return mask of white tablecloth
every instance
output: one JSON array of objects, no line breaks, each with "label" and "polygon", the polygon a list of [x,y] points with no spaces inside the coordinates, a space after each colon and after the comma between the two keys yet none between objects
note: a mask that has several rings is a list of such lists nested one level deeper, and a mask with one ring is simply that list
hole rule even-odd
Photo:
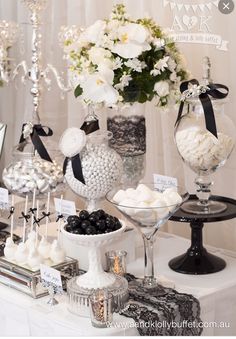
[{"label": "white tablecloth", "polygon": [[[184,292],[192,294],[200,300],[201,308],[201,317],[205,325],[203,335],[236,335],[236,257],[233,253],[223,254],[221,250],[215,250],[217,254],[224,258],[227,263],[227,267],[221,272],[209,275],[197,276],[178,274],[168,268],[168,261],[175,256],[184,252],[189,246],[189,241],[169,234],[160,233],[157,239],[155,249],[155,262],[156,274],[164,277],[174,283],[177,291]],[[97,329],[92,327],[88,318],[84,318],[78,317],[69,313],[66,308],[66,302],[63,298],[58,306],[51,308],[46,305],[47,297],[35,300],[21,293],[0,284],[0,336],[78,336],[106,336],[137,335],[137,329],[132,327],[133,321],[130,319],[116,315],[115,320],[123,325],[126,321],[126,328],[119,328]],[[143,270],[142,248],[138,248],[137,252],[141,255],[136,261],[128,265],[128,271],[138,276],[142,276]]]}]

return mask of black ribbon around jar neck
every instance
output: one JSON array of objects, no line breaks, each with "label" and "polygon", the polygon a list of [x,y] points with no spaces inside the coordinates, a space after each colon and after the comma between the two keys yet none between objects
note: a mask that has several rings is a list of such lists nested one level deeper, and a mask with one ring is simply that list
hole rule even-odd
[{"label": "black ribbon around jar neck", "polygon": [[[201,102],[203,108],[205,120],[206,129],[211,133],[217,138],[217,130],[214,112],[210,96],[215,99],[223,99],[227,96],[229,92],[229,88],[227,86],[220,84],[209,83],[206,88],[205,92],[199,94],[198,97]],[[195,85],[199,86],[199,81],[195,79],[191,79],[193,80],[182,82],[180,86],[180,91],[182,94],[189,89],[189,85]],[[185,102],[185,98],[183,101],[181,101],[177,118],[175,125],[176,126],[178,125],[182,117],[183,110]],[[219,91],[221,90],[225,90],[225,92]]]},{"label": "black ribbon around jar neck", "polygon": [[[74,177],[79,181],[84,184],[86,184],[85,181],[83,174],[81,160],[80,155],[79,153],[74,156],[70,158],[68,157],[65,158],[63,166],[63,171],[64,175],[65,175],[69,159],[71,162],[71,164],[73,172]],[[99,130],[99,121],[96,119],[89,121],[85,121],[80,128],[80,129],[84,131],[86,135],[87,135],[96,131]]]},{"label": "black ribbon around jar neck", "polygon": [[[43,159],[47,161],[52,162],[52,160],[41,139],[40,140],[40,136],[46,137],[54,135],[52,129],[46,126],[42,126],[41,124],[34,124],[32,128],[32,132],[30,135],[32,142],[40,157]],[[28,124],[23,124],[22,129],[22,133],[20,139],[20,143],[22,143],[27,139],[25,139],[23,131],[24,131],[24,127]]]}]

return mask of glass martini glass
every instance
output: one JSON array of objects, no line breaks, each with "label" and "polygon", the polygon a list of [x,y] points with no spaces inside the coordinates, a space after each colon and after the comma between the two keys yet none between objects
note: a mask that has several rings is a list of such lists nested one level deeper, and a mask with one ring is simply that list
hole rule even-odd
[{"label": "glass martini glass", "polygon": [[[156,202],[156,205],[145,207],[145,204],[143,204],[134,200],[132,206],[128,206],[129,204],[119,204],[114,201],[114,197],[118,191],[123,190],[127,191],[127,189],[131,188],[135,189],[137,187],[131,186],[129,187],[121,185],[109,191],[106,196],[107,201],[113,204],[128,220],[134,224],[139,232],[141,232],[144,244],[144,278],[135,282],[144,287],[153,288],[157,288],[157,282],[154,273],[153,248],[156,234],[158,230],[179,208],[188,198],[189,196],[184,187],[175,187],[174,190],[178,193],[181,198],[177,201],[171,203],[171,198],[166,195],[167,204],[163,204]],[[153,183],[144,184],[152,191],[155,191],[155,184]],[[161,287],[160,290],[160,295],[161,293]]]}]

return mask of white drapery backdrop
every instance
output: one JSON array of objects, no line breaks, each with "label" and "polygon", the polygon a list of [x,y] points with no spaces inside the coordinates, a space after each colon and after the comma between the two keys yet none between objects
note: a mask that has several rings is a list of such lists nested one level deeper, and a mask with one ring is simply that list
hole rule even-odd
[{"label": "white drapery backdrop", "polygon": [[[228,51],[222,51],[212,44],[178,43],[186,58],[188,67],[194,77],[201,78],[202,74],[202,59],[206,54],[211,58],[212,64],[213,78],[216,82],[226,84],[230,87],[230,100],[226,108],[226,112],[236,124],[234,108],[236,104],[236,80],[235,75],[236,65],[234,56],[236,52],[235,32],[236,28],[236,9],[229,15],[222,15],[214,4],[216,1],[196,0],[169,1],[163,0],[128,0],[124,1],[98,0],[48,0],[48,5],[43,17],[42,33],[43,37],[42,47],[44,64],[51,63],[59,70],[65,72],[65,63],[62,59],[62,51],[58,43],[58,35],[61,25],[70,25],[74,24],[85,27],[96,20],[108,17],[114,3],[123,2],[132,16],[139,17],[150,15],[163,27],[172,27],[174,22],[175,32],[187,33],[204,31],[221,36],[223,40],[229,41]],[[170,108],[169,112],[161,112],[150,103],[146,105],[147,128],[147,163],[146,178],[150,179],[153,173],[158,173],[177,177],[185,180],[189,190],[193,191],[193,184],[194,174],[188,169],[184,167],[176,151],[173,138],[173,127],[176,115],[174,109]],[[11,84],[0,89],[0,120],[8,124],[7,135],[0,167],[1,172],[5,165],[9,163],[12,146],[17,143],[19,138],[22,122],[30,118],[32,109],[32,102],[29,92],[29,84],[23,86],[18,79],[17,84]],[[51,91],[44,90],[41,106],[41,119],[44,124],[52,127],[56,141],[67,126],[80,126],[84,115],[84,111],[71,92],[62,101],[60,97],[60,91],[53,80]],[[25,59],[30,63],[31,47],[31,30],[27,10],[20,0],[0,0],[0,19],[12,20],[22,24],[22,33],[18,42],[11,50],[11,55],[15,63]],[[229,221],[205,225],[204,232],[204,239],[206,243],[234,250],[236,249],[236,221]],[[236,150],[226,165],[213,176],[215,183],[213,193],[236,198]],[[168,226],[168,231],[189,237],[189,225],[170,222]],[[189,4],[195,6],[190,8],[183,6]],[[204,4],[208,4],[208,6],[195,7]]]}]

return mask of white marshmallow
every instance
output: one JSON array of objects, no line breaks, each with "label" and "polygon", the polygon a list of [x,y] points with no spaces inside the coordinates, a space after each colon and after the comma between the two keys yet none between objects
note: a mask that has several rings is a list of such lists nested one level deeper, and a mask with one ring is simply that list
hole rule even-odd
[{"label": "white marshmallow", "polygon": [[118,204],[123,200],[125,200],[127,196],[125,191],[123,190],[119,190],[115,195],[113,198],[114,202],[118,203]]},{"label": "white marshmallow", "polygon": [[139,202],[137,205],[137,207],[139,208],[135,209],[135,216],[139,218],[149,218],[152,213],[152,210],[147,208],[150,207],[148,203],[144,202]]},{"label": "white marshmallow", "polygon": [[128,199],[129,198],[133,200],[137,200],[137,192],[136,190],[132,188],[128,188],[125,192]]},{"label": "white marshmallow", "polygon": [[173,186],[174,187],[170,187],[166,189],[163,193],[164,195],[169,194],[173,192],[177,192],[177,187]]}]

